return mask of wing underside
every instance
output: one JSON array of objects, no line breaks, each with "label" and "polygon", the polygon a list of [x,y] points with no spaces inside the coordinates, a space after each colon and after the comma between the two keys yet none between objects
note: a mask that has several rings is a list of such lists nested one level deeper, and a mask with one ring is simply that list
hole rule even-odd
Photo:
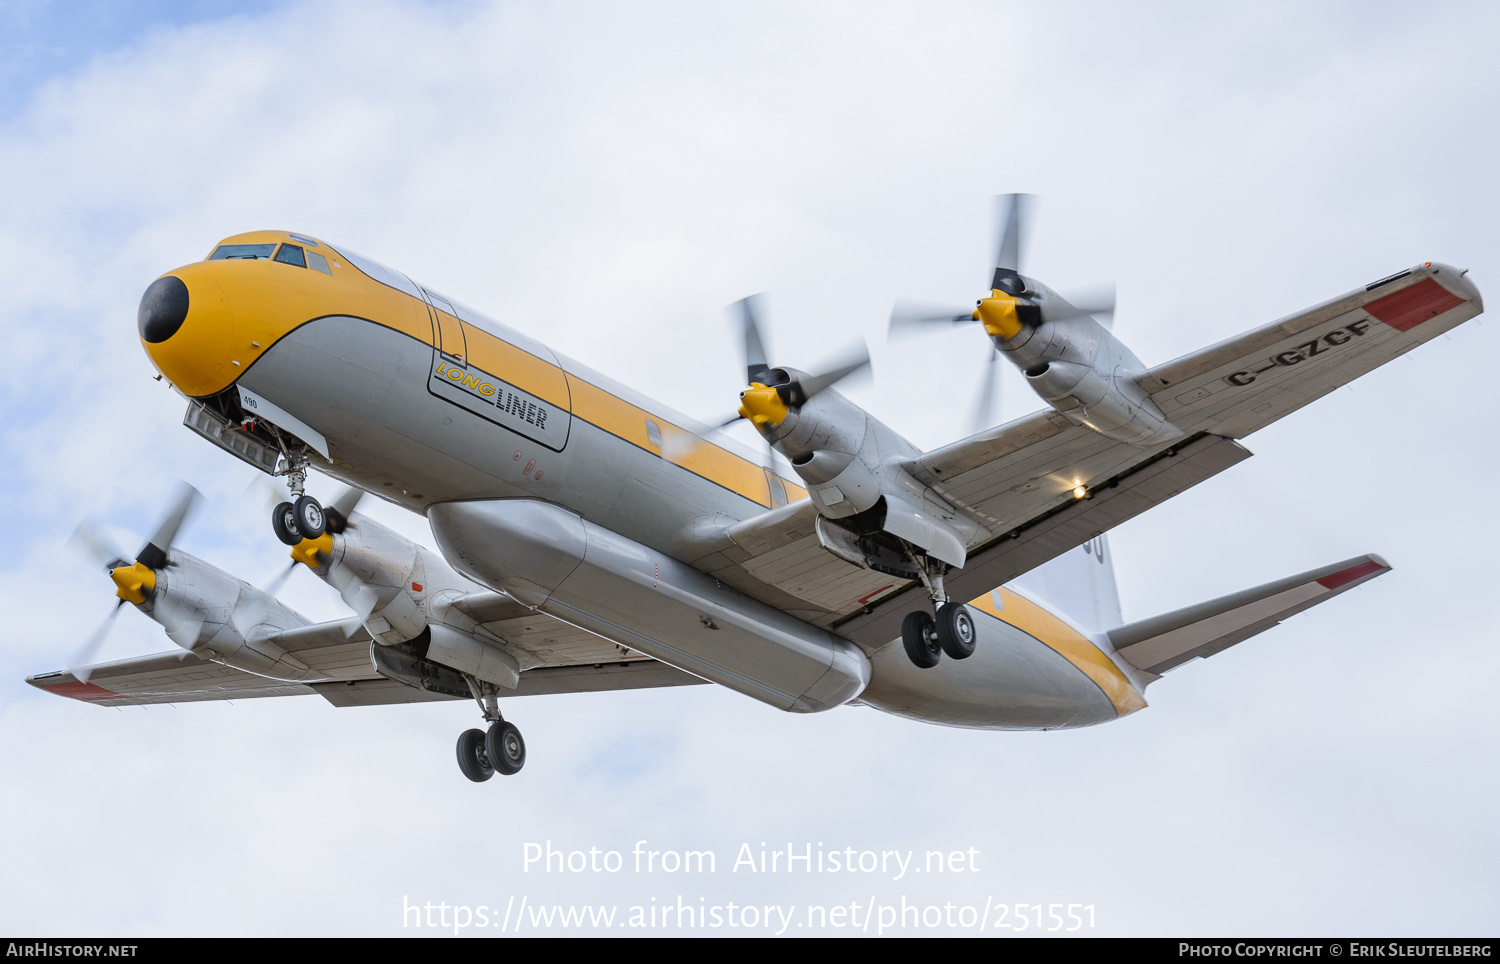
[{"label": "wing underside", "polygon": [[[371,656],[372,639],[356,621],[339,620],[300,627],[275,635],[274,642],[311,669],[304,681],[282,681],[256,675],[180,650],[87,667],[85,682],[68,670],[32,676],[26,682],[47,692],[105,706],[141,705],[317,694],[339,707],[435,701],[454,698],[383,677],[375,671]],[[518,687],[500,692],[501,697],[662,687],[703,683],[701,679],[638,654],[621,652],[613,643],[510,602],[494,593],[477,593],[469,608],[483,623],[527,656]]]},{"label": "wing underside", "polygon": [[[1045,562],[1250,456],[1236,441],[1478,315],[1484,308],[1476,288],[1458,270],[1430,263],[1388,277],[1314,307],[1149,370],[1136,381],[1185,437],[1171,445],[1144,448],[1108,438],[1047,409],[927,453],[902,466],[937,499],[958,508],[981,527],[985,535],[971,547],[965,567],[947,578],[954,598],[971,598]],[[748,595],[864,643],[877,646],[895,637],[916,584],[844,563],[821,546],[813,529],[816,510],[805,500],[731,527],[726,540],[693,564]]]}]

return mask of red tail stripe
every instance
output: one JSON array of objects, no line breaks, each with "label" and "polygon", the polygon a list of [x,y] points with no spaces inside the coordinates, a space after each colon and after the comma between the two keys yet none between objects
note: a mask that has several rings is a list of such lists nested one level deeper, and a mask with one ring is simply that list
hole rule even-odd
[{"label": "red tail stripe", "polygon": [[1351,568],[1316,580],[1323,587],[1332,590],[1371,574],[1384,571],[1388,568],[1372,560]]}]

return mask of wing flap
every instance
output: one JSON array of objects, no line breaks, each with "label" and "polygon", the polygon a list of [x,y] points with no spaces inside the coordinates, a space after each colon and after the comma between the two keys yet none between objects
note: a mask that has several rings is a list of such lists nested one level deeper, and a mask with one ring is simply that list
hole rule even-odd
[{"label": "wing flap", "polygon": [[1108,635],[1118,654],[1142,671],[1157,677],[1195,658],[1206,658],[1279,624],[1284,620],[1389,571],[1391,567],[1381,557],[1370,554],[1115,629]]}]

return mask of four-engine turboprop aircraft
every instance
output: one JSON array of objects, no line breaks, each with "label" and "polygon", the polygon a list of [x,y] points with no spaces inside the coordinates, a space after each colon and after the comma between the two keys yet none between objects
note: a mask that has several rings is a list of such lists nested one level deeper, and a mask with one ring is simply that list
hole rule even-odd
[{"label": "four-engine turboprop aircraft", "polygon": [[[354,616],[312,625],[273,596],[171,546],[191,500],[183,495],[134,561],[99,547],[120,597],[164,625],[179,651],[30,677],[29,683],[58,694],[107,706],[316,693],[338,707],[473,698],[490,726],[459,737],[459,766],[473,781],[522,768],[525,743],[499,711],[501,697],[715,682],[790,712],[815,712],[854,702],[929,723],[995,729],[1074,728],[1141,710],[1145,687],[1184,662],[1211,655],[1388,570],[1379,556],[1363,556],[1142,622],[1122,626],[1105,531],[1251,455],[1237,440],[1482,312],[1482,300],[1464,271],[1426,262],[1175,361],[1147,368],[1092,315],[1108,309],[1073,303],[1019,271],[1020,205],[1012,204],[989,289],[973,310],[936,317],[982,324],[995,354],[1017,365],[1049,408],[923,453],[831,387],[863,362],[815,375],[767,364],[753,300],[741,303],[747,379],[738,410],[795,469],[795,482],[656,403],[387,267],[320,239],[272,230],[234,236],[150,284],[139,307],[139,335],[153,365],[187,400],[186,427],[290,487],[271,524],[294,557],[338,590]],[[354,509],[366,491],[426,516],[442,554],[405,540]],[[303,491],[309,468],[347,482],[348,493],[326,508]]]}]

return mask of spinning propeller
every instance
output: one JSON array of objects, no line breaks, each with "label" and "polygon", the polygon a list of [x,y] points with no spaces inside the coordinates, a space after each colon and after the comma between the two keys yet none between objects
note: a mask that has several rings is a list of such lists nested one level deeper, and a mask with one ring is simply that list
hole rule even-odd
[{"label": "spinning propeller", "polygon": [[[771,446],[766,433],[780,425],[791,412],[799,412],[808,401],[842,381],[869,368],[870,357],[863,343],[850,348],[833,366],[812,374],[771,367],[768,363],[762,333],[764,310],[763,293],[738,300],[727,309],[739,329],[741,351],[749,384],[740,394],[741,405],[734,414],[691,434],[667,440],[662,453],[670,458],[686,455],[702,443],[707,432],[724,428],[741,419],[751,422]],[[774,472],[769,450],[765,466]]]},{"label": "spinning propeller", "polygon": [[[75,532],[71,542],[110,573],[119,601],[71,661],[72,672],[82,682],[86,682],[89,675],[87,668],[104,642],[120,610],[127,602],[141,605],[156,598],[157,573],[168,565],[168,553],[183,522],[201,497],[192,486],[182,483],[178,488],[169,509],[133,562],[118,551],[92,518],[85,519]],[[182,632],[191,628],[192,617],[166,604],[161,606],[160,617],[178,644],[195,633]]]},{"label": "spinning propeller", "polygon": [[893,334],[930,329],[938,325],[981,324],[991,339],[992,350],[989,354],[976,408],[974,432],[988,428],[998,386],[996,363],[1001,343],[1016,338],[1028,326],[1092,315],[1106,328],[1110,327],[1115,306],[1113,285],[1096,288],[1069,301],[1028,281],[1019,271],[1034,195],[1012,194],[996,196],[998,231],[994,270],[990,282],[990,296],[978,300],[974,309],[968,309],[911,302],[896,302],[891,314],[889,332]]}]

